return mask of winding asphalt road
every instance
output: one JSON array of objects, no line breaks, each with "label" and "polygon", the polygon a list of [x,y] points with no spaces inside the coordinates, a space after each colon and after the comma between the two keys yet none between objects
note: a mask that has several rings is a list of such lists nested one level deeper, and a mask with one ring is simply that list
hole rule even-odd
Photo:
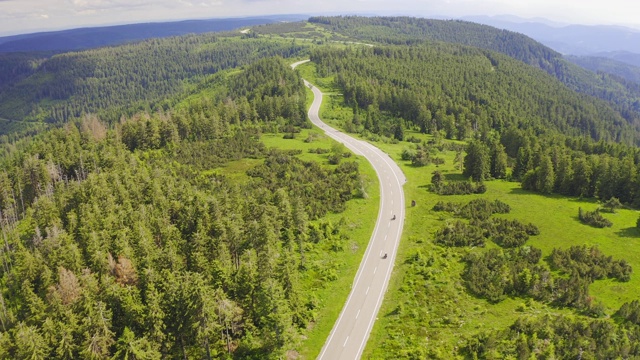
[{"label": "winding asphalt road", "polygon": [[[305,84],[313,91],[314,100],[308,113],[311,122],[323,130],[332,138],[342,143],[356,154],[364,156],[374,167],[380,182],[380,205],[377,222],[373,233],[353,283],[351,292],[318,358],[330,360],[347,359],[351,360],[360,358],[377,315],[389,281],[402,231],[405,213],[405,201],[402,186],[407,180],[398,165],[385,153],[367,142],[353,138],[323,123],[319,117],[318,113],[322,100],[322,92],[304,79]],[[291,64],[292,68],[309,60]],[[384,254],[388,255],[385,260]]]}]

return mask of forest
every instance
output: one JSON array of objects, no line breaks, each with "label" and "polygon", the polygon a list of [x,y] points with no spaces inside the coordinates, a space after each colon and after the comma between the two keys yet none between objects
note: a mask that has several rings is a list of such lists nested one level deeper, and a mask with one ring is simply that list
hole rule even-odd
[{"label": "forest", "polygon": [[[281,133],[310,126],[304,115],[305,92],[303,83],[280,57],[263,59],[228,77],[213,89],[214,96],[192,101],[200,106],[179,106],[163,112],[141,112],[109,128],[94,115],[41,134],[4,154],[0,163],[0,221],[3,241],[0,298],[0,358],[60,359],[255,358],[279,358],[282,353],[299,345],[299,335],[314,318],[314,308],[318,306],[312,292],[301,281],[306,272],[325,272],[324,266],[311,261],[315,251],[341,251],[346,241],[341,224],[325,222],[323,215],[344,211],[345,203],[361,192],[358,165],[347,160],[333,167],[297,159],[296,152],[268,149],[260,142],[260,134],[269,130]],[[232,182],[221,174],[209,174],[205,171],[244,158],[260,159],[260,164],[248,170],[245,182]]]},{"label": "forest", "polygon": [[557,52],[521,34],[484,25],[458,20],[442,20],[405,17],[371,17],[351,16],[321,17],[310,17],[309,22],[320,25],[333,31],[364,41],[386,44],[417,46],[427,43],[440,42],[461,44],[501,53],[543,70],[575,91],[607,101],[637,130],[640,125],[640,86],[636,83],[622,79],[618,76],[603,72],[595,73],[580,67],[566,60]]},{"label": "forest", "polygon": [[[326,303],[317,294],[340,276],[333,254],[356,253],[348,233],[354,225],[332,220],[353,202],[367,197],[360,167],[344,148],[309,145],[308,153],[265,146],[265,135],[283,144],[312,128],[306,117],[309,92],[289,63],[310,55],[306,78],[328,93],[324,116],[338,126],[382,147],[402,166],[409,180],[404,191],[419,204],[407,210],[406,233],[398,256],[396,281],[391,284],[365,357],[428,358],[631,358],[640,356],[640,304],[626,290],[635,288],[638,259],[632,250],[640,225],[634,210],[640,208],[638,86],[614,76],[582,70],[563,60],[559,54],[519,34],[465,22],[401,18],[315,17],[306,22],[263,25],[248,34],[224,33],[184,36],[54,55],[42,53],[0,55],[0,131],[7,131],[0,139],[0,359],[127,359],[190,358],[275,359],[299,356],[315,326]],[[374,43],[366,47],[347,41]]]},{"label": "forest", "polygon": [[62,123],[89,113],[99,114],[104,121],[117,122],[122,113],[129,115],[141,110],[152,110],[155,103],[180,94],[189,88],[189,83],[195,83],[216,72],[249,64],[260,58],[272,56],[290,57],[298,54],[306,47],[288,42],[270,41],[248,37],[241,39],[235,34],[219,33],[157,39],[152,39],[132,44],[59,54],[49,58],[26,58],[11,54],[0,55],[0,66],[18,70],[0,89],[0,117],[16,120],[23,119],[53,123]]}]

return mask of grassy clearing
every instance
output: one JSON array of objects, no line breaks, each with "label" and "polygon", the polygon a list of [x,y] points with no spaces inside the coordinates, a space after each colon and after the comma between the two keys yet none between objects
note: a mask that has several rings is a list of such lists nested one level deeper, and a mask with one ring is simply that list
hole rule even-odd
[{"label": "grassy clearing", "polygon": [[[613,280],[599,280],[590,286],[590,294],[607,307],[607,314],[611,316],[623,303],[640,298],[640,252],[633,250],[640,247],[640,231],[635,227],[639,212],[627,209],[604,215],[614,223],[612,228],[598,229],[582,224],[578,219],[578,209],[595,210],[598,206],[596,201],[554,195],[546,196],[522,190],[517,182],[487,181],[487,193],[480,195],[440,196],[427,191],[432,172],[438,169],[450,180],[462,180],[461,172],[453,163],[455,152],[447,151],[437,155],[445,159],[445,165],[417,167],[401,160],[401,151],[413,145],[406,142],[396,143],[383,139],[374,144],[389,154],[400,164],[409,182],[404,187],[407,204],[416,201],[417,207],[408,207],[405,225],[396,265],[386,297],[362,358],[383,359],[392,355],[389,349],[408,348],[415,346],[433,350],[430,357],[451,358],[456,348],[463,344],[466,337],[485,331],[506,328],[522,315],[537,316],[543,314],[573,314],[574,310],[555,308],[530,299],[509,298],[496,305],[468,294],[460,275],[465,267],[462,259],[467,252],[486,249],[446,249],[433,244],[433,233],[449,220],[449,215],[431,210],[437,201],[467,202],[475,198],[499,199],[512,207],[512,213],[498,216],[534,223],[540,228],[540,235],[531,237],[527,244],[543,250],[543,260],[555,247],[565,249],[574,245],[597,245],[604,254],[628,261],[635,270],[629,282],[624,283]],[[344,107],[341,96],[327,96],[321,110],[322,119],[339,128],[343,121],[352,115],[351,109]],[[436,261],[428,280],[418,274],[404,261],[417,252],[433,257]],[[313,64],[304,64],[300,70],[305,78],[321,88],[323,92],[338,93],[331,78],[318,79]],[[405,135],[427,140],[430,136],[406,130]],[[489,241],[487,248],[497,246]]]},{"label": "grassy clearing", "polygon": [[[495,305],[468,294],[460,277],[465,265],[460,261],[467,251],[486,251],[482,249],[470,249],[454,250],[441,248],[432,243],[434,232],[448,220],[446,214],[431,211],[437,200],[465,202],[475,198],[499,199],[512,207],[511,213],[497,216],[535,223],[540,228],[540,235],[531,237],[527,244],[542,249],[544,258],[556,247],[564,249],[574,245],[596,245],[606,254],[618,259],[625,259],[638,271],[640,267],[640,257],[638,253],[629,249],[640,245],[639,234],[634,225],[639,213],[634,210],[620,210],[615,214],[605,214],[614,224],[612,228],[598,229],[584,225],[577,220],[578,207],[592,211],[599,206],[594,201],[558,196],[544,196],[522,190],[517,182],[493,181],[487,183],[487,193],[480,195],[452,196],[439,196],[428,191],[427,186],[435,166],[417,168],[405,163],[401,165],[409,181],[405,186],[406,201],[416,200],[418,205],[407,209],[407,219],[395,271],[379,317],[366,350],[364,358],[383,358],[389,354],[385,350],[385,344],[399,341],[400,336],[410,335],[414,344],[451,349],[462,344],[460,339],[483,331],[504,328],[523,315],[573,313],[568,309],[558,309],[529,299],[511,298]],[[640,276],[632,276],[631,281],[626,283],[609,280],[597,281],[590,286],[590,294],[598,301],[602,301],[608,308],[609,316],[624,303],[636,299],[640,293]],[[403,261],[418,251],[435,256],[437,260],[437,274],[427,281],[418,276]],[[452,167],[454,152],[445,152],[446,164],[438,169],[450,177],[458,177],[460,172]],[[401,163],[399,154],[407,144],[378,144]],[[491,242],[486,247],[496,247]],[[409,312],[401,309],[415,308]]]}]

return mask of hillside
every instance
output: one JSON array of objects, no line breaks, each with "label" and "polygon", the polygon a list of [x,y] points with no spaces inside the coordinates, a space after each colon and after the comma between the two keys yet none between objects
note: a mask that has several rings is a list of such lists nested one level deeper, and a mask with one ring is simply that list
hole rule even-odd
[{"label": "hillside", "polygon": [[401,17],[390,17],[372,18],[349,16],[347,17],[319,17],[309,18],[310,22],[318,24],[331,30],[364,41],[391,44],[414,45],[432,41],[438,41],[462,44],[500,52],[533,66],[538,67],[557,78],[573,90],[599,98],[611,103],[619,113],[623,115],[627,121],[635,126],[640,126],[640,90],[623,82],[619,82],[615,77],[601,76],[581,68],[564,60],[560,54],[524,35],[505,30],[501,30],[485,25],[456,20],[450,21]]},{"label": "hillside", "polygon": [[597,140],[631,142],[637,139],[633,130],[619,114],[605,103],[574,92],[546,73],[503,55],[474,48],[451,44],[437,43],[411,47],[395,46],[391,47],[383,46],[353,50],[332,50],[326,49],[313,51],[311,58],[318,66],[318,73],[324,76],[334,76],[346,102],[360,116],[351,126],[382,135],[393,137],[399,127],[416,128],[428,133],[443,131],[446,138],[464,140],[473,136],[474,131],[483,134],[512,127],[530,130],[539,134],[551,131],[571,136],[587,136]]},{"label": "hillside", "polygon": [[236,34],[208,34],[149,40],[139,43],[61,54],[48,58],[34,58],[30,55],[7,55],[5,64],[16,69],[25,69],[13,75],[12,85],[0,87],[0,118],[62,123],[72,118],[78,118],[84,113],[99,113],[105,120],[114,121],[118,119],[124,110],[132,111],[150,106],[155,102],[187,90],[189,81],[196,81],[221,70],[241,66],[263,57],[278,55],[284,57],[290,57],[299,54],[306,46],[282,42],[264,40],[247,37],[242,39]]},{"label": "hillside", "polygon": [[[97,113],[112,122],[119,118],[119,112],[156,102],[185,90],[189,79],[198,79],[222,69],[249,62],[254,58],[276,54],[286,57],[298,55],[311,44],[305,41],[295,43],[287,42],[290,37],[335,42],[359,40],[382,43],[418,45],[430,41],[459,43],[500,52],[545,70],[573,89],[604,100],[633,127],[640,127],[640,88],[613,76],[592,73],[566,61],[557,53],[522,35],[468,22],[401,18],[320,17],[310,19],[310,23],[286,23],[257,26],[251,35],[244,35],[241,40],[236,34],[191,35],[186,38],[155,39],[136,44],[57,55],[49,59],[39,54],[16,54],[0,57],[0,65],[9,70],[6,84],[0,86],[0,119],[63,122],[87,112]],[[148,67],[141,68],[138,59],[146,58]],[[283,33],[281,42],[269,37]]]},{"label": "hillside", "polygon": [[615,52],[603,52],[594,54],[594,56],[609,58],[614,60],[635,66],[640,67],[640,53],[634,53],[622,51],[617,51]]},{"label": "hillside", "polygon": [[566,59],[582,67],[595,72],[605,72],[617,76],[630,82],[640,83],[640,67],[631,65],[623,62],[608,58],[592,56],[567,56]]}]

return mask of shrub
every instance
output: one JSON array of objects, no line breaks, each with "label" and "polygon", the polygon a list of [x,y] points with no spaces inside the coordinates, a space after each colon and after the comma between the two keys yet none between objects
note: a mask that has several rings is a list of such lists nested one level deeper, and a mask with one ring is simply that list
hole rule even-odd
[{"label": "shrub", "polygon": [[309,149],[310,154],[311,153],[322,154],[329,153],[331,151],[330,149],[322,148],[319,147],[314,149]]},{"label": "shrub", "polygon": [[630,322],[636,325],[640,325],[640,300],[633,300],[632,302],[623,304],[620,309],[615,313],[616,317],[619,317],[628,322]]},{"label": "shrub", "polygon": [[599,228],[610,227],[612,226],[612,222],[604,217],[597,211],[590,212],[588,211],[584,211],[579,207],[579,218],[582,223],[595,227]]},{"label": "shrub", "polygon": [[510,212],[510,207],[509,205],[498,200],[492,202],[485,199],[475,199],[464,205],[457,203],[453,203],[449,202],[447,203],[440,201],[434,206],[433,210],[438,211],[446,211],[454,213],[457,216],[469,219],[486,220],[492,215],[498,213],[505,214]]},{"label": "shrub", "polygon": [[329,163],[333,165],[336,165],[340,163],[341,158],[340,154],[332,153],[334,154],[329,155],[328,158]]},{"label": "shrub", "polygon": [[472,246],[479,246],[481,247],[485,245],[485,237],[481,228],[467,224],[461,221],[457,221],[451,224],[448,224],[436,232],[435,237],[435,242],[442,245],[455,247]]},{"label": "shrub", "polygon": [[624,260],[615,260],[610,256],[606,256],[595,246],[590,248],[584,246],[573,246],[566,250],[554,249],[549,258],[549,262],[551,266],[566,273],[576,272],[582,277],[587,278],[593,281],[606,278],[614,278],[620,281],[629,281],[632,270],[631,266]]},{"label": "shrub", "polygon": [[440,195],[462,195],[477,194],[481,194],[486,192],[486,188],[484,184],[480,183],[473,183],[465,181],[454,181],[452,182],[441,183],[439,187],[433,189],[433,191]]},{"label": "shrub", "polygon": [[411,161],[415,156],[415,150],[404,148],[401,154],[401,159],[404,161]]},{"label": "shrub", "polygon": [[482,224],[482,226],[485,230],[486,237],[491,237],[494,242],[501,247],[508,248],[518,247],[524,245],[530,236],[539,234],[539,229],[533,224],[524,224],[517,220],[512,220],[496,218]]}]

